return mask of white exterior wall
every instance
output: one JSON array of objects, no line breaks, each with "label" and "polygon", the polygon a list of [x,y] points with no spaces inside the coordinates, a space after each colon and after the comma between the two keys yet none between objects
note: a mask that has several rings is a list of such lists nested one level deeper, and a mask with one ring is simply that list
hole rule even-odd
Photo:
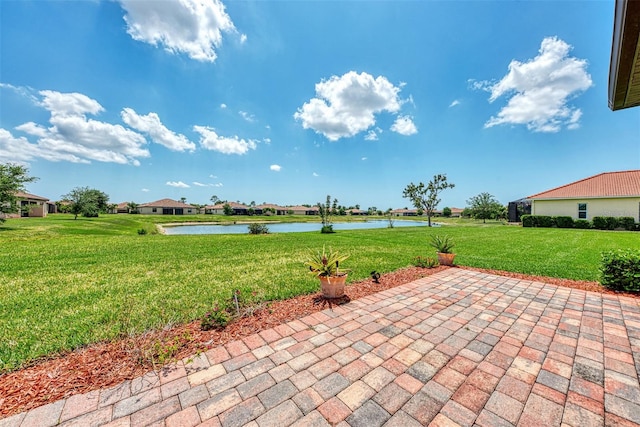
[{"label": "white exterior wall", "polygon": [[150,207],[138,207],[138,212],[141,214],[147,214],[151,215],[158,214],[162,215],[163,211],[164,210],[160,207],[155,208],[156,210],[156,212],[152,212],[154,208]]},{"label": "white exterior wall", "polygon": [[574,219],[578,219],[578,203],[587,203],[587,220],[591,220],[596,216],[627,217],[633,217],[636,222],[640,222],[640,196],[633,198],[617,198],[595,199],[573,199],[551,200],[532,200],[532,215],[563,216],[569,216]]}]

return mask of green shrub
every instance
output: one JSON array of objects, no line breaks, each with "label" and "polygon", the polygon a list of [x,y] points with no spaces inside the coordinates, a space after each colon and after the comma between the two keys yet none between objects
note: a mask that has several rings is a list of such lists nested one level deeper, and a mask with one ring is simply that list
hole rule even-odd
[{"label": "green shrub", "polygon": [[574,228],[581,229],[588,229],[592,228],[592,225],[590,221],[583,219],[579,219],[574,221]]},{"label": "green shrub", "polygon": [[326,234],[334,233],[333,226],[331,225],[323,225],[321,229],[321,233]]},{"label": "green shrub", "polygon": [[522,215],[521,218],[522,226],[525,227],[534,227],[535,220],[533,216],[534,215]]},{"label": "green shrub", "polygon": [[572,217],[568,216],[555,216],[554,219],[555,223],[558,228],[573,228],[574,226],[574,221]]},{"label": "green shrub", "polygon": [[555,224],[554,218],[550,216],[538,215],[524,215],[521,217],[522,221],[523,227],[543,227],[547,228],[549,227],[553,227]]},{"label": "green shrub", "polygon": [[549,216],[537,215],[537,217],[538,227],[542,227],[547,228],[553,227],[555,225],[553,217]]},{"label": "green shrub", "polygon": [[222,329],[228,324],[230,320],[230,316],[226,310],[216,305],[212,311],[205,314],[205,315],[201,320],[201,330],[206,331],[214,329]]},{"label": "green shrub", "polygon": [[618,222],[619,224],[618,218],[607,216],[608,217],[602,216],[597,216],[593,218],[593,227],[597,229],[604,230],[612,230],[618,227]]},{"label": "green shrub", "polygon": [[147,230],[144,228],[142,228],[137,230],[138,235],[145,235],[147,234]]},{"label": "green shrub", "polygon": [[622,291],[640,292],[640,251],[636,250],[619,250],[615,251],[602,252],[601,278],[601,284],[610,289]]},{"label": "green shrub", "polygon": [[265,224],[255,223],[249,223],[248,228],[249,234],[253,234],[255,235],[262,234],[266,234],[270,233],[268,228]]},{"label": "green shrub", "polygon": [[635,219],[632,217],[619,217],[618,220],[618,226],[623,228],[626,230],[630,231],[634,231],[636,227],[635,226]]}]

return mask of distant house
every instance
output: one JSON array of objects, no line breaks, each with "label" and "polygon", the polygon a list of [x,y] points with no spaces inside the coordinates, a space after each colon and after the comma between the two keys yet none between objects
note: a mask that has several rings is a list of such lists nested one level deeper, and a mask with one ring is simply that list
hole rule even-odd
[{"label": "distant house", "polygon": [[205,206],[205,214],[216,214],[220,215],[224,214],[224,206],[229,205],[233,211],[233,215],[247,215],[250,207],[245,205],[241,203],[233,202],[225,202],[223,203],[217,203],[219,204]]},{"label": "distant house", "polygon": [[[450,218],[451,217],[459,217],[462,215],[463,209],[452,207],[453,208],[449,208],[451,212]],[[443,210],[436,210],[433,212],[435,216],[443,216]]]},{"label": "distant house", "polygon": [[417,210],[415,209],[408,209],[405,208],[401,209],[395,209],[391,211],[392,216],[417,216]]},{"label": "distant house", "polygon": [[115,213],[119,213],[117,214],[124,213],[129,213],[129,203],[131,202],[122,202],[118,204],[117,205],[115,209]]},{"label": "distant house", "polygon": [[197,207],[178,201],[170,199],[162,199],[160,200],[139,205],[138,210],[140,214],[163,215],[174,215],[197,214],[199,210]]},{"label": "distant house", "polygon": [[351,209],[347,210],[347,212],[349,215],[356,216],[363,215],[367,215],[367,211],[366,211],[359,209]]},{"label": "distant house", "polygon": [[640,222],[640,170],[630,170],[632,171],[609,172],[596,175],[527,197],[532,201],[531,210],[532,215],[570,216],[576,219],[583,219],[592,220],[594,216],[633,217],[636,222]]},{"label": "distant house", "polygon": [[308,206],[289,206],[285,208],[289,214],[290,210],[295,215],[318,215],[319,213],[319,208],[316,206],[306,207]]},{"label": "distant house", "polygon": [[255,215],[263,215],[268,214],[265,212],[270,212],[271,210],[275,211],[274,215],[287,215],[288,208],[273,204],[262,204],[254,207]]},{"label": "distant house", "polygon": [[45,217],[49,213],[55,213],[55,204],[49,203],[49,199],[43,197],[20,191],[16,193],[17,203],[20,210],[17,214],[6,215],[10,218],[23,217]]}]

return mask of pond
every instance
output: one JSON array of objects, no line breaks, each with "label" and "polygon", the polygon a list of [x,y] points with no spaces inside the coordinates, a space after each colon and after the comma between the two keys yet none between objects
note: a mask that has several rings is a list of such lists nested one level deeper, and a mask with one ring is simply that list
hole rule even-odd
[{"label": "pond", "polygon": [[[241,224],[221,225],[194,225],[164,226],[165,234],[170,235],[214,234],[248,234],[248,223]],[[265,223],[270,233],[307,232],[320,231],[322,224],[317,222],[302,222],[300,223]],[[371,221],[334,223],[332,228],[337,231],[342,230],[369,229],[378,228],[387,228],[390,223],[386,220],[375,220]],[[393,227],[427,226],[429,224],[425,221],[393,220]],[[437,226],[438,224],[432,222],[432,225]]]}]

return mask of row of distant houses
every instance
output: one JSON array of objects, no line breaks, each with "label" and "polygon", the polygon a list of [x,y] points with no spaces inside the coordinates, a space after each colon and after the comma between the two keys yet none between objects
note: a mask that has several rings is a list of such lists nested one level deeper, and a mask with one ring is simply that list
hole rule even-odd
[{"label": "row of distant houses", "polygon": [[[536,215],[569,216],[575,219],[591,219],[596,216],[633,217],[636,222],[640,222],[640,169],[631,171],[609,172],[596,175],[532,195],[517,202],[528,207],[526,212]],[[138,205],[137,210],[140,214],[159,215],[224,214],[227,203],[235,215],[246,215],[252,213],[258,215],[268,214],[279,215],[319,215],[318,206],[281,206],[273,204],[265,204],[250,206],[235,202],[221,203],[200,207],[170,199],[162,199],[152,202]],[[22,212],[21,216],[42,217],[54,212],[57,207],[46,198],[28,193],[21,192],[17,194]],[[395,216],[417,216],[418,212],[414,209],[395,209],[390,212]],[[118,204],[115,213],[129,213],[128,202]],[[359,209],[349,209],[347,215],[366,215],[367,211]],[[451,208],[452,217],[460,216],[463,210],[458,208]],[[443,213],[437,210],[436,215]]]}]

